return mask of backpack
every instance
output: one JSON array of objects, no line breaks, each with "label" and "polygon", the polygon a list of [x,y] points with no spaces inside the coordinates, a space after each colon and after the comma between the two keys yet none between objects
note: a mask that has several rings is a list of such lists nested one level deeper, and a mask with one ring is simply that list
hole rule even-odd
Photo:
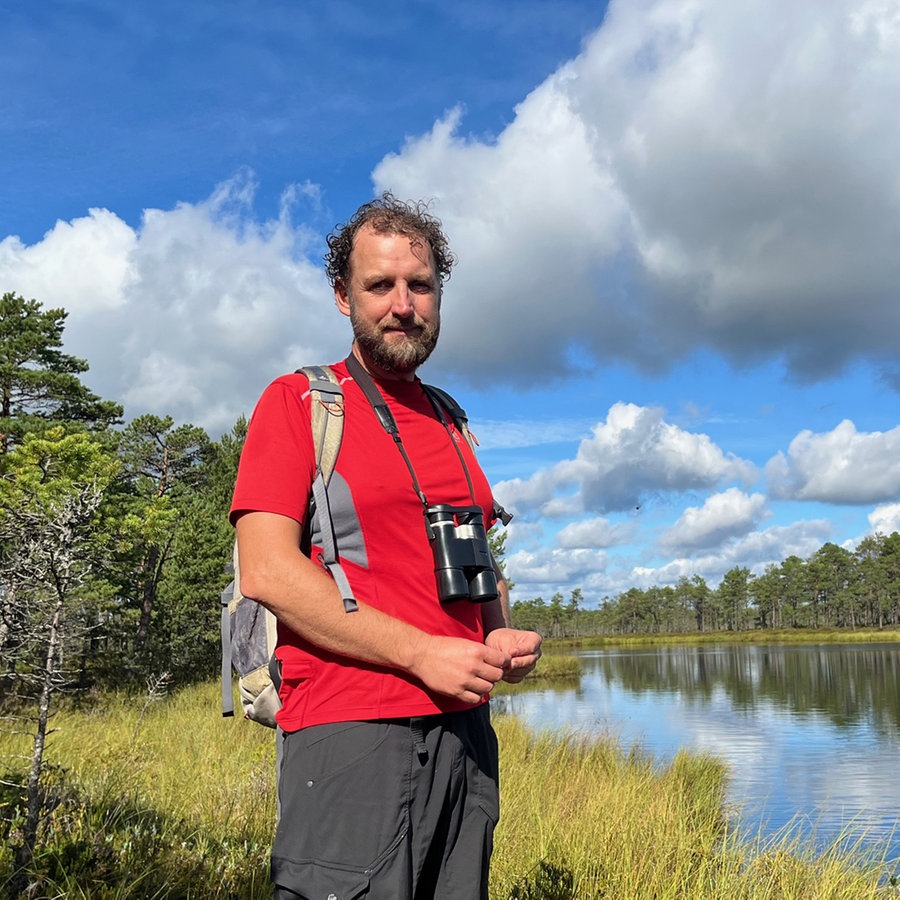
[{"label": "backpack", "polygon": [[[274,615],[254,600],[243,596],[239,591],[240,575],[236,540],[232,561],[227,567],[234,577],[221,593],[221,680],[223,717],[234,717],[232,671],[237,675],[239,695],[244,717],[271,728],[276,728],[275,716],[281,706],[278,690],[281,682],[279,666],[274,654],[277,637],[277,623]],[[316,463],[316,473],[312,486],[310,508],[317,511],[322,535],[323,564],[331,573],[342,595],[345,611],[352,612],[358,608],[348,580],[340,564],[328,499],[327,488],[334,469],[342,440],[344,409],[342,388],[330,366],[310,366],[296,370],[308,377],[311,402],[311,424]],[[446,412],[473,450],[476,442],[469,429],[465,411],[443,390],[423,384],[425,391],[438,406]],[[507,521],[505,510],[500,512],[502,518]]]}]

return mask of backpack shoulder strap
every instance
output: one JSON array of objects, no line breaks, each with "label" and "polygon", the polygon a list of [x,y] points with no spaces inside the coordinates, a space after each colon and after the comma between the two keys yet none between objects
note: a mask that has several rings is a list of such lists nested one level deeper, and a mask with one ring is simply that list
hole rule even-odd
[{"label": "backpack shoulder strap", "polygon": [[307,366],[297,370],[308,378],[311,399],[310,410],[313,442],[316,456],[316,467],[322,474],[327,487],[334,469],[342,438],[344,415],[343,390],[333,370],[328,366]]},{"label": "backpack shoulder strap", "polygon": [[474,453],[477,443],[468,426],[468,418],[466,412],[450,394],[442,389],[435,386],[423,383],[424,390],[450,417],[457,428],[463,435]]},{"label": "backpack shoulder strap", "polygon": [[[449,393],[442,389],[435,386],[423,383],[423,387],[434,403],[438,404],[450,417],[459,431],[463,434],[473,453],[476,453],[477,440],[469,428],[467,413]],[[507,526],[513,517],[494,497],[493,502],[493,515]]]},{"label": "backpack shoulder strap", "polygon": [[309,382],[311,427],[316,460],[316,473],[312,486],[312,502],[318,516],[323,546],[323,563],[331,574],[341,593],[346,613],[356,611],[358,607],[348,580],[338,559],[337,544],[327,493],[327,489],[335,467],[342,440],[344,419],[344,405],[343,390],[336,375],[330,366],[305,366],[297,371],[307,376]]}]

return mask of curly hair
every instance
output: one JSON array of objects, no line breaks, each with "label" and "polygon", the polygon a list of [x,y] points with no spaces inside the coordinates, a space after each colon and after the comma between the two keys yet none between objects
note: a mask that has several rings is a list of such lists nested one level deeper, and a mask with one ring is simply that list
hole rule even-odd
[{"label": "curly hair", "polygon": [[439,219],[428,213],[428,205],[425,201],[405,202],[397,200],[391,193],[386,191],[379,197],[361,206],[346,224],[337,226],[327,239],[329,250],[325,256],[326,274],[333,288],[338,281],[345,282],[349,275],[351,255],[356,234],[365,226],[371,227],[377,234],[398,234],[422,240],[430,247],[435,264],[435,269],[441,285],[449,278],[456,259],[450,250]]}]

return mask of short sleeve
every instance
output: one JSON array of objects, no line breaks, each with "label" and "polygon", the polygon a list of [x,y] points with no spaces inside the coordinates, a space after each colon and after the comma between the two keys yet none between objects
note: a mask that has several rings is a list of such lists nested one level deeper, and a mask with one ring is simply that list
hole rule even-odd
[{"label": "short sleeve", "polygon": [[231,507],[230,518],[233,523],[242,513],[254,511],[269,512],[289,517],[304,525],[308,507],[308,501],[315,470],[315,457],[312,439],[308,401],[309,385],[307,378],[300,374],[282,376],[268,386],[260,398],[252,415],[240,461]]}]

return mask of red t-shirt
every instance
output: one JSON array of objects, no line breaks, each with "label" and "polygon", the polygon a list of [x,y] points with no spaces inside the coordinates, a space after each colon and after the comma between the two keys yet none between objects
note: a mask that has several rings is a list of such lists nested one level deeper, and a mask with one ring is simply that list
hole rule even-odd
[{"label": "red t-shirt", "polygon": [[[345,409],[343,437],[328,497],[336,515],[336,530],[349,529],[349,553],[340,542],[341,562],[356,599],[430,633],[483,641],[481,606],[466,599],[442,605],[438,598],[431,547],[426,533],[423,506],[396,443],[383,428],[364,394],[341,363],[332,367],[343,385]],[[288,731],[329,722],[417,716],[470,708],[466,703],[432,692],[407,673],[329,653],[279,624],[277,655],[282,667],[280,726]],[[232,521],[240,512],[263,511],[284,515],[304,524],[316,465],[310,423],[308,379],[300,373],[279,377],[265,390],[251,418],[232,503]],[[476,505],[485,511],[485,528],[493,524],[491,490],[467,442],[446,417],[452,439],[418,382],[376,381],[396,420],[403,443],[428,504]],[[463,467],[451,439],[462,453],[476,492],[473,504]],[[348,527],[346,513],[356,514]],[[314,546],[313,559],[322,555]]]}]

